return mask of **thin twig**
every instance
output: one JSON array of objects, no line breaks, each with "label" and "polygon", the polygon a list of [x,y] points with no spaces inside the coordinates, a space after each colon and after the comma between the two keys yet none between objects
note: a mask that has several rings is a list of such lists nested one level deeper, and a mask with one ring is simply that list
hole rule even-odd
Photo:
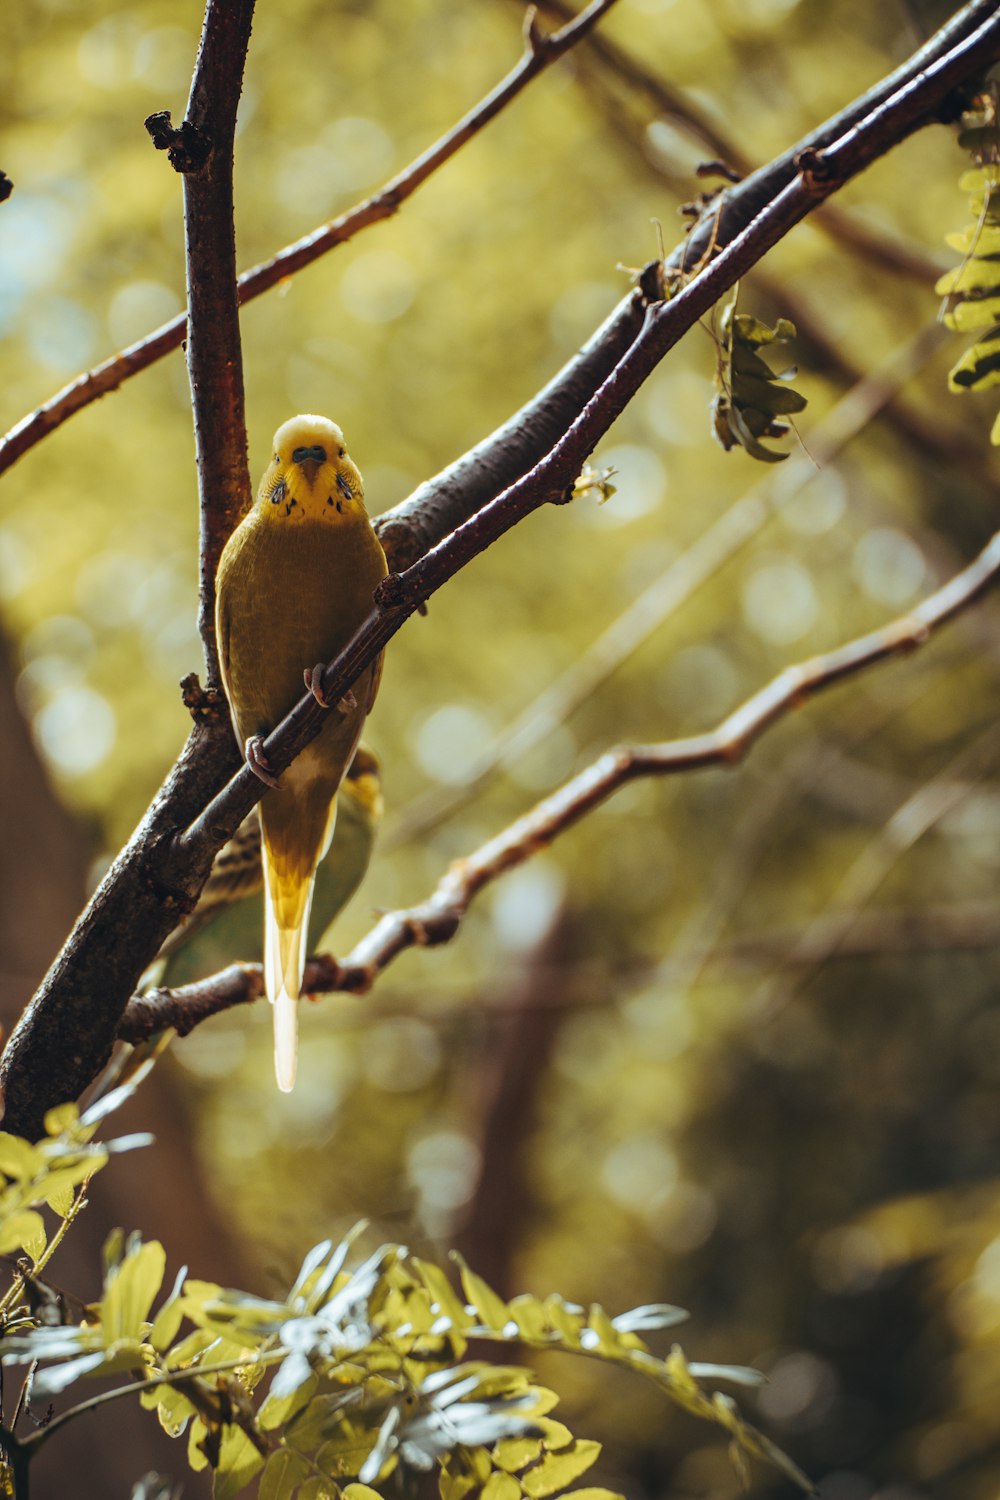
[{"label": "thin twig", "polygon": [[[711,767],[735,767],[768,729],[818,692],[890,658],[917,650],[940,628],[972,605],[1000,575],[1000,535],[998,531],[973,562],[904,617],[834,650],[785,669],[708,733],[658,744],[614,747],[471,855],[454,863],[425,903],[386,914],[343,960],[313,959],[304,981],[307,992],[333,990],[365,992],[394,958],[413,946],[437,946],[454,938],[475,895],[502,874],[526,862],[627,783],[646,776],[666,776]],[[138,1041],[169,1025],[185,1033],[209,1015],[256,998],[262,989],[260,965],[234,965],[209,979],[173,991],[158,991],[131,999],[118,1030],[120,1040]]]},{"label": "thin twig", "polygon": [[[593,0],[576,17],[554,33],[544,34],[535,26],[526,31],[524,54],[508,75],[450,130],[369,198],[290,244],[265,261],[243,272],[237,282],[240,305],[255,299],[365,229],[393,216],[412,194],[501,111],[535,77],[562,56],[595,26],[617,0]],[[133,344],[80,375],[17,424],[0,441],[0,475],[21,457],[76,413],[181,346],[187,334],[188,314],[186,310]]]}]

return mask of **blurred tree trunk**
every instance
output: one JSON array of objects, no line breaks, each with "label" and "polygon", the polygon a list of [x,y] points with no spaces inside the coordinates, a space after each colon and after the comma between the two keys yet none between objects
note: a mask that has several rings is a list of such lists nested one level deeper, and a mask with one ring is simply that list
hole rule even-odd
[{"label": "blurred tree trunk", "polygon": [[538,1123],[538,1102],[565,1013],[566,988],[573,983],[574,925],[564,907],[558,907],[541,938],[525,956],[523,971],[513,986],[506,1007],[496,1023],[500,1035],[492,1039],[490,1068],[482,1084],[483,1104],[480,1129],[480,1170],[457,1245],[471,1266],[506,1299],[520,1289],[513,1285],[517,1247],[525,1243],[533,1209],[532,1193],[526,1176],[530,1142]]},{"label": "blurred tree trunk", "polygon": [[[100,1290],[100,1248],[109,1231],[118,1225],[164,1241],[169,1253],[168,1278],[185,1262],[194,1275],[240,1284],[240,1268],[234,1243],[206,1193],[181,1100],[172,1084],[168,1067],[159,1066],[143,1085],[137,1097],[108,1123],[112,1133],[149,1129],[157,1138],[154,1146],[118,1157],[94,1180],[88,1206],[53,1260],[53,1281],[84,1300],[96,1299]],[[0,780],[0,825],[5,833],[0,848],[0,1022],[8,1033],[83,905],[87,857],[82,835],[50,783],[15,697],[16,670],[8,641],[0,639],[0,761],[6,772]],[[136,1401],[124,1401],[115,1409],[82,1418],[48,1444],[33,1466],[32,1495],[41,1500],[64,1500],[69,1493],[81,1493],[76,1480],[86,1473],[86,1494],[127,1499],[134,1481],[154,1466],[181,1474],[186,1468],[184,1452],[161,1432],[152,1413],[141,1412]],[[185,1488],[189,1496],[202,1492],[193,1476]],[[12,1385],[8,1379],[6,1402],[12,1406]]]}]

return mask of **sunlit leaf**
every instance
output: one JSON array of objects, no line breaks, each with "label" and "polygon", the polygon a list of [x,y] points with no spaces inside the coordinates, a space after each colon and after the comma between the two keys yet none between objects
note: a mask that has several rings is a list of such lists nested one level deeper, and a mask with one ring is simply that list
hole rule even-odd
[{"label": "sunlit leaf", "polygon": [[9,1253],[23,1248],[33,1259],[37,1259],[46,1246],[46,1234],[44,1222],[40,1214],[30,1208],[0,1221],[0,1253]]},{"label": "sunlit leaf", "polygon": [[226,1426],[223,1431],[219,1454],[219,1460],[213,1483],[213,1500],[234,1500],[264,1466],[264,1459],[249,1437],[240,1427]]},{"label": "sunlit leaf", "polygon": [[102,1325],[106,1342],[110,1344],[120,1340],[140,1340],[147,1331],[145,1327],[152,1304],[160,1289],[165,1271],[166,1258],[163,1246],[156,1240],[130,1248],[117,1268],[109,1274],[101,1304]]},{"label": "sunlit leaf", "polygon": [[307,1462],[297,1454],[286,1448],[279,1448],[269,1456],[260,1479],[258,1491],[258,1500],[290,1500],[301,1483],[311,1472]]},{"label": "sunlit leaf", "polygon": [[500,1332],[510,1320],[510,1313],[505,1302],[485,1281],[470,1269],[462,1257],[453,1252],[460,1269],[462,1285],[468,1300],[476,1310],[484,1326]]},{"label": "sunlit leaf", "polygon": [[601,1443],[580,1439],[558,1453],[545,1453],[536,1465],[526,1470],[521,1476],[521,1484],[525,1493],[534,1500],[541,1500],[566,1488],[591,1467],[601,1452]]}]

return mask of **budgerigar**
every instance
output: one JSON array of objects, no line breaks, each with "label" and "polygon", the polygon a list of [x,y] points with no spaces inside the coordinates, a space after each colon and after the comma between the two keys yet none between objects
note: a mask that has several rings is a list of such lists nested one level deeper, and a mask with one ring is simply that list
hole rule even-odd
[{"label": "budgerigar", "polygon": [[260,803],[265,891],[264,971],[267,994],[274,1008],[276,1077],[282,1091],[292,1089],[296,1067],[297,1009],[307,948],[307,933],[315,872],[332,839],[340,784],[353,755],[381,676],[381,656],[365,670],[339,704],[331,706],[319,735],[299,754],[277,784],[263,755],[260,743],[314,681],[313,663],[326,663],[346,644],[371,608],[374,590],[387,572],[385,557],[366,511],[360,474],[347,452],[341,428],[326,418],[303,414],[284,423],[275,434],[272,455],[253,506],[224,547],[217,574],[216,627],[222,674],[236,734],[250,765],[270,786]]}]

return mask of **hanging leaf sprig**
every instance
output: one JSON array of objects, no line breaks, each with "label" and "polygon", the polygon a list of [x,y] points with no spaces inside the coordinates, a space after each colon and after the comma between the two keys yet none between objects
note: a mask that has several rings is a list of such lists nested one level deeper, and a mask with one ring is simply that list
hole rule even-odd
[{"label": "hanging leaf sprig", "polygon": [[[975,110],[965,117],[965,127],[958,136],[959,145],[970,153],[974,166],[960,177],[959,187],[969,194],[974,221],[960,231],[946,236],[946,242],[964,255],[961,264],[943,275],[934,289],[948,300],[941,317],[947,326],[961,333],[985,331],[954,365],[947,380],[951,391],[986,391],[1000,383],[1000,125],[996,86],[980,95]],[[991,430],[991,443],[1000,446],[1000,414]]]},{"label": "hanging leaf sprig", "polygon": [[739,444],[751,457],[766,463],[778,463],[789,456],[788,452],[766,446],[762,440],[781,438],[790,431],[786,418],[804,409],[807,400],[788,383],[796,374],[794,367],[775,373],[759,353],[760,348],[790,342],[797,332],[788,319],[780,318],[773,327],[749,315],[737,313],[735,297],[725,307],[718,322],[717,347],[716,393],[711,407],[715,437],[726,451]]}]

